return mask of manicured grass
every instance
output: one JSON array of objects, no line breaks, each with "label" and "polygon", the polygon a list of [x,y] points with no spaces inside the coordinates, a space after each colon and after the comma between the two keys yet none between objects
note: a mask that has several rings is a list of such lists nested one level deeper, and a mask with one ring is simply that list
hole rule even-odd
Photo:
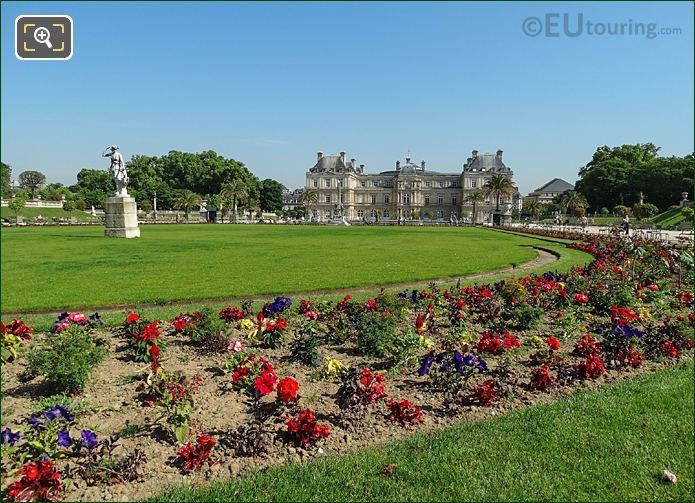
[{"label": "manicured grass", "polygon": [[129,303],[148,303],[322,290],[433,279],[474,273],[517,265],[534,258],[537,253],[529,247],[540,243],[535,238],[470,228],[345,228],[303,226],[169,225],[141,227],[142,238],[133,240],[103,238],[103,228],[14,228],[2,230],[2,312],[48,309],[70,309]]},{"label": "manicured grass", "polygon": [[680,223],[685,219],[681,211],[681,208],[673,208],[653,217],[651,221],[654,225],[658,225],[662,228],[669,228],[674,226]]},{"label": "manicured grass", "polygon": [[[95,219],[93,218],[89,212],[81,211],[77,210],[72,213],[65,211],[61,208],[48,208],[26,207],[19,212],[19,216],[25,220],[23,221],[32,220],[40,215],[48,222],[52,224],[53,218],[69,220],[71,216],[81,222],[89,222]],[[0,218],[10,220],[13,224],[15,220],[15,214],[6,207],[0,207]]]},{"label": "manicured grass", "polygon": [[[693,501],[693,367],[690,363],[604,387],[596,391],[582,392],[568,399],[515,411],[495,419],[464,423],[431,435],[419,434],[397,443],[370,449],[340,458],[326,458],[304,465],[295,464],[262,472],[255,472],[228,483],[199,488],[176,488],[155,501],[565,501]],[[660,479],[665,468],[678,475],[678,484],[664,484]],[[392,475],[384,476],[382,472],[386,464],[397,465]]]}]

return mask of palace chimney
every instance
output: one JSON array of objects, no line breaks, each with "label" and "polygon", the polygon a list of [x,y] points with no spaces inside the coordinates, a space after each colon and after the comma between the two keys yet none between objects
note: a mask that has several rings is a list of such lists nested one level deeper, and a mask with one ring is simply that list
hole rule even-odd
[{"label": "palace chimney", "polygon": [[322,159],[323,155],[323,153],[319,151],[318,153],[317,151],[317,161],[320,161]]},{"label": "palace chimney", "polygon": [[501,159],[503,154],[503,150],[502,149],[498,149],[496,153],[497,157]]},{"label": "palace chimney", "polygon": [[424,172],[425,169],[425,162],[423,159],[421,162],[421,167]]},{"label": "palace chimney", "polygon": [[395,167],[396,165],[396,170],[400,170],[400,161],[396,161]]},{"label": "palace chimney", "polygon": [[345,166],[346,156],[346,152],[340,152],[340,157],[341,161]]},{"label": "palace chimney", "polygon": [[478,151],[476,150],[472,150],[472,159],[476,159],[478,154]]}]

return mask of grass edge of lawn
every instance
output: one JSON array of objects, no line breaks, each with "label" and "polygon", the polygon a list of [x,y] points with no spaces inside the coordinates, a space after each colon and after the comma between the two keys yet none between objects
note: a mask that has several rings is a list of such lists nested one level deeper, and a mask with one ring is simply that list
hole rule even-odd
[{"label": "grass edge of lawn", "polygon": [[[181,313],[190,312],[198,309],[203,305],[219,310],[229,305],[229,301],[209,302],[204,299],[199,299],[194,301],[146,308],[138,308],[137,303],[133,303],[134,309],[126,308],[100,312],[105,327],[118,327],[123,323],[124,315],[132,310],[137,310],[148,319],[170,319]],[[566,242],[547,238],[532,238],[542,242],[536,247],[558,256],[558,260],[552,264],[540,266],[523,272],[526,274],[540,274],[549,270],[564,272],[575,266],[587,264],[593,258],[589,253],[565,247]],[[56,319],[55,314],[26,314],[19,316],[28,325],[34,326],[35,332],[47,332]],[[521,273],[513,270],[501,272],[481,279],[464,280],[460,283],[464,286],[485,283],[491,283],[517,276]],[[372,285],[373,291],[350,294],[354,300],[361,302],[373,297],[380,288]],[[341,300],[346,293],[331,293],[310,297],[314,301]],[[440,283],[436,285],[441,289],[454,286],[456,282]],[[385,287],[386,292],[394,293],[402,289],[394,287]],[[256,301],[253,309],[261,309],[263,301]],[[86,314],[92,314],[93,310],[88,309],[79,309]],[[274,295],[268,294],[268,301]],[[369,289],[370,285],[361,288]],[[283,294],[275,292],[278,296]]]},{"label": "grass edge of lawn", "polygon": [[[431,433],[418,433],[395,442],[341,456],[321,458],[306,464],[296,463],[248,473],[228,482],[195,488],[175,487],[149,501],[310,501],[557,500],[605,501],[643,500],[693,500],[693,361],[688,361],[632,378],[623,379],[592,390],[579,390],[567,398],[514,410],[494,418],[466,422]],[[675,472],[680,480],[674,486],[660,481],[664,467]],[[386,478],[381,472],[388,463],[396,463],[394,474]],[[498,459],[488,459],[490,454],[498,455]]]}]

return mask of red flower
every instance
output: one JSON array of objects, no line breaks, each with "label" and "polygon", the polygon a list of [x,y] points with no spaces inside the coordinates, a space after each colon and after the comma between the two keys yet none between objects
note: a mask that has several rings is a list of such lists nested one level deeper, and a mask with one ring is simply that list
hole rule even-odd
[{"label": "red flower", "polygon": [[127,324],[131,324],[139,321],[140,319],[140,317],[138,313],[130,313],[127,318],[126,321]]},{"label": "red flower", "polygon": [[667,341],[662,344],[660,348],[663,354],[672,358],[678,358],[679,356],[679,349],[674,345],[672,343]]},{"label": "red flower", "polygon": [[396,401],[392,399],[389,399],[387,404],[389,411],[387,418],[389,420],[400,423],[401,427],[407,424],[414,424],[423,422],[421,407],[414,404],[407,400]]},{"label": "red flower", "polygon": [[197,438],[197,444],[194,448],[189,440],[184,447],[178,449],[179,458],[183,465],[184,470],[189,471],[197,470],[205,464],[211,465],[216,463],[211,457],[213,448],[216,444],[216,440],[212,437],[207,435],[202,435]]},{"label": "red flower", "polygon": [[255,380],[254,385],[256,390],[262,395],[266,395],[272,392],[274,388],[274,385],[277,379],[277,377],[274,373],[264,370],[259,377]]},{"label": "red flower", "polygon": [[308,447],[312,445],[322,438],[327,438],[329,434],[329,429],[327,425],[319,425],[316,421],[314,413],[310,409],[306,409],[295,418],[287,418],[286,424],[290,438],[298,445],[304,448]]},{"label": "red flower", "polygon": [[588,302],[589,299],[587,295],[582,293],[578,293],[575,297],[576,301],[580,303],[584,303]]},{"label": "red flower", "polygon": [[542,390],[546,390],[550,388],[553,384],[555,378],[551,377],[548,372],[548,368],[545,364],[540,367],[532,371],[530,386],[533,389]]},{"label": "red flower", "polygon": [[20,480],[13,483],[8,487],[8,495],[11,500],[16,501],[58,501],[64,488],[60,480],[60,475],[55,469],[51,461],[38,461],[34,463],[32,462],[26,464],[20,472],[22,476]]},{"label": "red flower", "polygon": [[605,373],[605,368],[602,360],[593,354],[589,354],[586,361],[578,365],[573,365],[574,370],[575,370],[580,378],[584,379],[589,378],[596,379]]},{"label": "red flower", "polygon": [[149,353],[152,359],[154,360],[158,359],[159,355],[160,355],[160,351],[157,345],[153,343],[149,350]]},{"label": "red flower", "polygon": [[659,286],[655,284],[651,284],[646,287],[651,291],[657,291],[659,290]]},{"label": "red flower", "polygon": [[551,350],[556,351],[560,349],[560,344],[559,342],[556,338],[550,337],[546,339],[546,341],[550,349]]},{"label": "red flower", "polygon": [[297,393],[299,386],[297,382],[293,379],[289,377],[285,377],[281,379],[277,385],[277,390],[278,398],[283,401],[286,405],[297,398]]},{"label": "red flower", "polygon": [[482,406],[489,406],[498,400],[496,392],[496,383],[492,380],[486,380],[481,386],[474,388],[472,393],[469,398],[470,403]]}]

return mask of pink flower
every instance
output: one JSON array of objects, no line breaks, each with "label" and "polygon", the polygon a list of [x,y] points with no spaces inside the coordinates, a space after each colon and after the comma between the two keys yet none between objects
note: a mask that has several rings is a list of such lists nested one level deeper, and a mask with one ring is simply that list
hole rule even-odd
[{"label": "pink flower", "polygon": [[659,290],[659,286],[655,284],[651,284],[646,287],[651,291],[657,291]]},{"label": "pink flower", "polygon": [[307,311],[305,314],[306,317],[313,320],[317,320],[318,316],[318,314],[314,311]]},{"label": "pink flower", "polygon": [[79,324],[86,324],[88,321],[87,317],[84,314],[76,312],[74,312],[69,314],[67,321],[72,323]]},{"label": "pink flower", "polygon": [[242,351],[244,347],[244,345],[242,341],[238,340],[231,341],[227,348],[227,351],[238,352]]},{"label": "pink flower", "polygon": [[57,326],[55,331],[58,332],[67,329],[69,329],[70,325],[69,324],[64,322]]}]

